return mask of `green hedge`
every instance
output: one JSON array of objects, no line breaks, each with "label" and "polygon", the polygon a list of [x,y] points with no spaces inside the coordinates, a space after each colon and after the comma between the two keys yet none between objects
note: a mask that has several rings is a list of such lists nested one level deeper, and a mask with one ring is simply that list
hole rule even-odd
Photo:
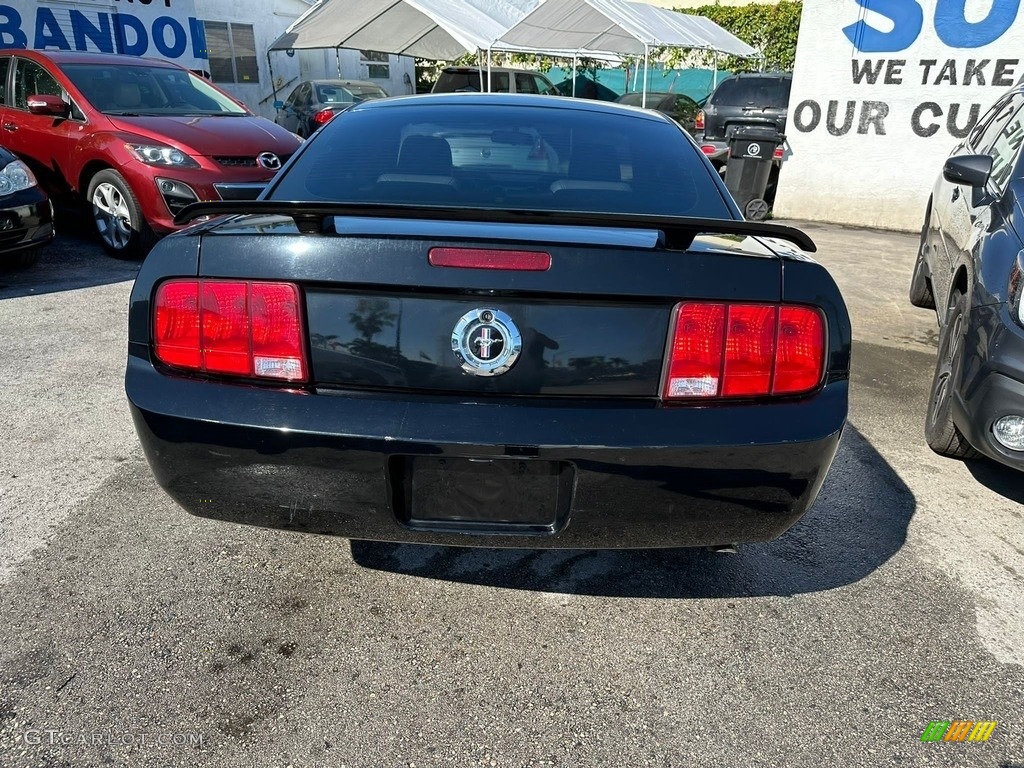
[{"label": "green hedge", "polygon": [[[694,8],[676,9],[680,12],[707,17],[752,46],[759,49],[765,56],[763,68],[768,70],[793,71],[802,7],[800,0],[781,0],[777,4],[757,3],[741,6],[726,6],[714,4]],[[731,58],[720,61],[720,67],[738,71],[750,71],[759,69],[759,61]]]}]

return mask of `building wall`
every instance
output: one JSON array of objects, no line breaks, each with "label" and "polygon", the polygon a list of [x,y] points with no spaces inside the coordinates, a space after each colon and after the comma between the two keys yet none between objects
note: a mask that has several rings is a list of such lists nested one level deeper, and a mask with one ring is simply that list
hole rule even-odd
[{"label": "building wall", "polygon": [[1024,75],[1024,11],[1019,11],[1019,0],[886,0],[804,0],[790,105],[788,135],[790,152],[781,173],[775,215],[915,231],[921,227],[927,200],[945,158],[1001,93]]},{"label": "building wall", "polygon": [[[266,57],[269,48],[296,18],[308,11],[312,4],[306,0],[168,0],[124,3],[119,0],[0,0],[0,48],[30,48],[121,52],[166,59],[195,70],[208,70],[201,21],[214,21],[253,25],[258,76],[253,83],[216,83],[255,112],[273,119],[275,98],[285,99],[300,79],[338,77],[340,60],[341,76],[348,79],[369,79],[368,67],[357,50],[327,51],[275,52]],[[393,95],[413,92],[414,62],[410,57],[389,56],[389,77],[372,79]]]},{"label": "building wall", "polygon": [[[369,79],[367,66],[358,50],[323,50],[286,52],[276,51],[267,56],[269,48],[294,20],[310,9],[311,4],[302,0],[195,0],[197,14],[202,20],[247,23],[254,26],[260,80],[254,84],[217,84],[257,113],[272,119],[276,115],[272,104],[276,99],[284,100],[302,79],[337,78],[340,63],[341,77],[348,79]],[[414,80],[414,63],[411,57],[389,56],[389,78],[373,78],[391,95],[411,93]]]}]

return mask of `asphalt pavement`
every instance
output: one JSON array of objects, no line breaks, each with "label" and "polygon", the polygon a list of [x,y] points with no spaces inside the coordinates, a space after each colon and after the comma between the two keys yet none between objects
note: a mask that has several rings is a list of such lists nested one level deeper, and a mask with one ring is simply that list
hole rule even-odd
[{"label": "asphalt pavement", "polygon": [[[805,223],[849,302],[855,337],[850,421],[835,463],[815,508],[781,539],[723,555],[697,550],[625,551],[499,551],[364,543],[240,527],[192,517],[179,510],[153,482],[132,429],[123,390],[127,300],[137,265],[111,260],[76,226],[28,270],[0,275],[0,766],[351,766],[794,766],[981,766],[1024,768],[1024,489],[1020,474],[989,463],[945,460],[926,448],[922,426],[935,353],[935,317],[905,300],[916,237]],[[922,743],[921,732],[934,720],[998,721],[985,743]]]}]

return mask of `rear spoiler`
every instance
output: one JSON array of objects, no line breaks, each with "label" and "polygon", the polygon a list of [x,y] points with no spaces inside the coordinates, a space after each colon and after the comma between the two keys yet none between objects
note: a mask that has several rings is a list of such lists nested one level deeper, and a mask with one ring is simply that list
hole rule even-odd
[{"label": "rear spoiler", "polygon": [[193,203],[181,210],[175,218],[175,224],[185,224],[197,218],[226,215],[278,215],[292,218],[301,233],[308,234],[334,234],[333,217],[340,216],[416,219],[509,224],[536,224],[654,230],[664,231],[668,247],[687,248],[699,233],[775,238],[789,242],[808,252],[816,252],[816,245],[808,235],[796,228],[772,223],[697,217],[581,212],[574,211],[516,210],[366,203],[294,202],[267,200],[219,201]]}]

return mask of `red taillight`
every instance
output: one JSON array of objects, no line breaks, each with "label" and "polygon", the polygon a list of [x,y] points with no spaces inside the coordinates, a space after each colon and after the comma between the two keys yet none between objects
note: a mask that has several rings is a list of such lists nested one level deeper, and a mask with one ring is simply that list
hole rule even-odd
[{"label": "red taillight", "polygon": [[820,311],[811,307],[767,304],[695,303],[683,303],[677,307],[663,393],[663,399],[778,396],[808,393],[817,388],[822,380],[826,352],[825,323]]},{"label": "red taillight", "polygon": [[325,124],[331,120],[335,116],[335,112],[331,109],[323,109],[314,114],[313,119],[314,123],[321,125]]},{"label": "red taillight", "polygon": [[705,127],[705,114],[703,110],[699,110],[696,115],[695,120],[695,130],[703,131]]},{"label": "red taillight", "polygon": [[154,315],[154,334],[159,359],[170,365],[188,368],[199,368],[201,364],[200,339],[199,281],[164,283],[157,292]]},{"label": "red taillight", "polygon": [[705,155],[712,156],[719,152],[718,148],[712,145],[705,144],[701,146],[701,150]]},{"label": "red taillight", "polygon": [[781,145],[774,150],[773,159],[779,159],[783,158],[784,154],[784,149]]},{"label": "red taillight", "polygon": [[450,248],[431,248],[428,254],[428,260],[431,266],[519,271],[547,271],[551,265],[551,255],[545,252],[538,252],[492,249]]},{"label": "red taillight", "polygon": [[784,306],[780,308],[773,390],[774,394],[796,393],[809,391],[819,386],[824,365],[825,326],[821,313],[808,307],[796,306]]},{"label": "red taillight", "polygon": [[757,305],[734,305],[728,307],[728,314],[723,375],[722,396],[760,396],[769,394],[770,390],[774,354],[777,312],[775,306]]},{"label": "red taillight", "polygon": [[306,365],[298,287],[293,284],[219,280],[184,279],[167,281],[157,288],[154,303],[154,348],[157,359],[168,365],[200,372],[295,382],[306,380]]}]

